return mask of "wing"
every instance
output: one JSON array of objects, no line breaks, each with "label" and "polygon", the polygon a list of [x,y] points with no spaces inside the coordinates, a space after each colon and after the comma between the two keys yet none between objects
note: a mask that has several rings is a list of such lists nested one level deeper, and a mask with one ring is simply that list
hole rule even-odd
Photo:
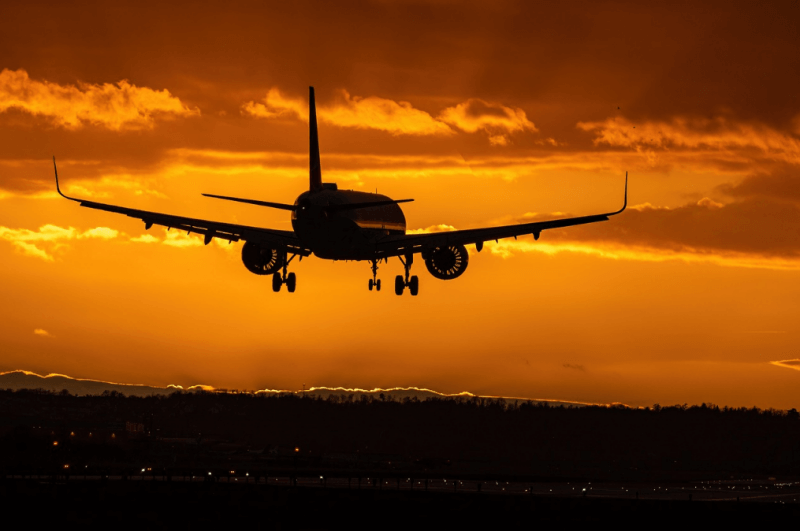
[{"label": "wing", "polygon": [[545,230],[606,221],[612,216],[622,213],[627,208],[627,171],[626,174],[624,204],[620,210],[608,213],[586,216],[503,226],[427,234],[391,236],[381,239],[377,246],[377,251],[385,256],[394,256],[421,252],[425,249],[435,247],[475,244],[480,248],[484,242],[494,240],[531,234],[538,240],[541,232]]},{"label": "wing", "polygon": [[54,167],[56,178],[57,191],[64,198],[78,202],[81,206],[125,215],[144,221],[146,231],[155,224],[184,231],[203,235],[206,246],[214,237],[230,241],[236,241],[243,240],[248,242],[261,243],[286,248],[289,253],[307,257],[311,252],[297,237],[293,231],[286,231],[260,228],[198,219],[128,208],[69,197],[62,193],[60,189],[54,157]]}]

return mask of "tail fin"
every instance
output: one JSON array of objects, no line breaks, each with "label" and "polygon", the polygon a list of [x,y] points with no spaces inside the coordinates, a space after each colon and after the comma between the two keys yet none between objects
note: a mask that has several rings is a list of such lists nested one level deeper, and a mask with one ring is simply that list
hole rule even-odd
[{"label": "tail fin", "polygon": [[320,157],[316,112],[314,87],[309,87],[310,94],[309,99],[309,116],[310,138],[310,191],[317,191],[322,189]]}]

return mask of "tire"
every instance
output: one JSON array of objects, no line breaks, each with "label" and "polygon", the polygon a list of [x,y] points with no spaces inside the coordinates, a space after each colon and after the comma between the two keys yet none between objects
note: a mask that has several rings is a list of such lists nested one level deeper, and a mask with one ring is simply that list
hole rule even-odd
[{"label": "tire", "polygon": [[401,275],[397,275],[395,281],[395,291],[396,295],[402,295],[405,288],[405,283],[403,278]]},{"label": "tire", "polygon": [[378,279],[375,284],[377,292],[381,290],[381,281],[382,280]]},{"label": "tire", "polygon": [[294,272],[292,272],[288,274],[286,282],[287,288],[290,293],[291,293],[295,292],[296,286],[296,276]]},{"label": "tire", "polygon": [[272,288],[274,292],[279,292],[283,283],[280,273],[277,272],[273,274],[272,281]]},{"label": "tire", "polygon": [[372,291],[373,289],[374,283],[372,279],[370,279],[369,282],[368,287],[369,285],[369,290]]},{"label": "tire", "polygon": [[412,296],[417,296],[419,289],[419,284],[418,277],[415,275],[410,278],[409,285],[409,290]]}]

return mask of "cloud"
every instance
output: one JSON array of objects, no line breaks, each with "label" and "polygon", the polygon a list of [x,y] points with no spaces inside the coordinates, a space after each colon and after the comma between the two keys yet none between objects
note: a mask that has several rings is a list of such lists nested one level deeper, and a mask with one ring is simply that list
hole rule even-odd
[{"label": "cloud", "polygon": [[43,329],[34,329],[33,333],[36,335],[43,337],[54,337],[47,331]]},{"label": "cloud", "polygon": [[455,106],[444,109],[439,116],[438,119],[465,132],[472,133],[483,131],[489,134],[489,140],[492,145],[504,146],[509,144],[509,134],[527,131],[532,132],[538,131],[534,123],[529,120],[522,109],[508,107],[498,103],[491,103],[477,98],[473,98]]},{"label": "cloud", "polygon": [[800,370],[800,359],[790,359],[792,360],[771,361],[770,364],[777,366],[796,370]]},{"label": "cloud", "polygon": [[712,119],[676,117],[670,121],[632,122],[625,118],[620,117],[598,122],[578,122],[577,128],[596,134],[594,141],[596,145],[603,144],[614,147],[634,148],[650,157],[655,164],[658,150],[685,149],[693,150],[708,149],[717,151],[734,150],[749,150],[791,163],[800,163],[800,140],[763,124],[739,122],[722,117]]},{"label": "cloud", "polygon": [[[586,243],[616,249],[648,249],[662,254],[691,255],[701,258],[711,255],[741,258],[745,256],[767,260],[776,259],[778,263],[800,260],[800,207],[792,204],[761,200],[747,200],[724,204],[705,198],[674,208],[652,206],[648,204],[631,207],[624,213],[604,222],[542,232],[542,240],[547,242]],[[520,217],[517,222],[529,222],[539,219],[551,219],[563,216],[545,215]]]},{"label": "cloud", "polygon": [[584,365],[573,364],[569,363],[564,363],[563,366],[564,368],[574,370],[581,371],[585,372],[586,370]]},{"label": "cloud", "polygon": [[274,87],[267,92],[263,103],[250,101],[246,103],[242,106],[242,112],[249,115],[262,118],[277,118],[281,117],[296,118],[306,121],[308,120],[308,104],[301,98],[293,98],[282,95],[278,88]]},{"label": "cloud", "polygon": [[[11,242],[17,250],[28,256],[42,259],[46,261],[54,261],[53,252],[64,247],[66,241],[78,239],[112,239],[120,235],[119,231],[105,227],[98,227],[81,232],[73,227],[65,228],[49,224],[41,227],[36,231],[28,229],[16,229],[0,226],[0,240],[5,240]],[[40,245],[47,245],[49,249],[43,249]]]},{"label": "cloud", "polygon": [[186,388],[188,390],[195,390],[210,391],[214,391],[217,389],[214,387],[209,385],[201,384],[196,384],[198,385],[193,385]]},{"label": "cloud", "polygon": [[760,171],[747,176],[737,184],[727,183],[719,186],[717,190],[729,196],[737,198],[769,198],[775,200],[800,202],[800,168],[792,165],[783,164],[769,172]]},{"label": "cloud", "polygon": [[130,239],[131,242],[142,243],[157,243],[161,241],[159,239],[149,234],[144,234],[137,237],[131,238]]},{"label": "cloud", "polygon": [[438,224],[424,228],[408,230],[406,234],[424,234],[433,233],[450,232],[456,230],[456,228],[450,225],[442,224]]},{"label": "cloud", "polygon": [[77,236],[80,238],[90,238],[107,239],[111,239],[115,238],[119,235],[119,231],[105,227],[98,227],[96,228],[88,230]]},{"label": "cloud", "polygon": [[39,248],[34,244],[22,241],[16,241],[12,243],[18,251],[25,255],[30,257],[39,258],[46,261],[52,261],[55,259],[44,250]]},{"label": "cloud", "polygon": [[69,129],[76,129],[89,124],[101,126],[113,130],[152,128],[157,118],[200,115],[200,110],[190,108],[167,90],[156,90],[146,87],[138,87],[125,80],[116,83],[92,84],[79,82],[75,85],[62,85],[46,81],[32,80],[26,71],[21,69],[15,71],[4,69],[0,74],[0,113],[15,109],[31,114],[45,117],[56,125]]},{"label": "cloud", "polygon": [[[344,89],[332,105],[318,105],[317,113],[320,120],[342,127],[382,130],[395,135],[453,135],[455,128],[468,133],[486,132],[492,145],[503,146],[510,144],[509,135],[523,131],[537,132],[536,126],[527,117],[523,110],[475,98],[445,109],[435,118],[427,112],[414,108],[410,102],[396,101],[375,96],[365,97],[352,96]],[[303,99],[287,97],[276,88],[271,88],[262,102],[247,102],[242,107],[243,113],[262,118],[288,118],[308,120],[308,105]]]},{"label": "cloud", "polygon": [[409,102],[397,101],[376,97],[351,97],[347,91],[342,91],[342,98],[332,106],[322,109],[319,114],[323,120],[340,126],[367,129],[376,129],[388,132],[395,135],[449,135],[453,132],[447,125],[436,120],[428,113],[414,108]]},{"label": "cloud", "polygon": [[[454,133],[446,124],[436,120],[426,112],[415,108],[408,102],[392,100],[373,96],[369,97],[352,96],[344,89],[333,104],[324,106],[318,104],[317,111],[319,120],[342,127],[380,130],[395,135],[449,135]],[[253,116],[267,118],[291,117],[308,120],[308,105],[304,100],[287,97],[281,94],[277,88],[273,88],[268,91],[263,103],[247,102],[242,107],[242,111]]]},{"label": "cloud", "polygon": [[196,235],[191,235],[175,230],[169,231],[165,228],[164,230],[166,237],[162,244],[180,248],[203,246],[204,244],[202,238]]}]

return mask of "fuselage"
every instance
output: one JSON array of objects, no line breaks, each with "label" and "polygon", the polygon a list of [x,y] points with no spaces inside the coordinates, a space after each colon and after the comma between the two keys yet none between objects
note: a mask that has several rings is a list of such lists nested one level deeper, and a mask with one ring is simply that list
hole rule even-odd
[{"label": "fuselage", "polygon": [[335,209],[339,206],[380,201],[391,201],[389,197],[383,195],[356,191],[340,191],[333,185],[325,184],[323,190],[303,192],[295,201],[296,209],[292,213],[292,223],[295,234],[310,248],[317,257],[338,260],[367,260],[375,257],[374,245],[380,239],[388,236],[405,234],[406,222],[402,209],[397,204],[393,204],[353,209]]}]

